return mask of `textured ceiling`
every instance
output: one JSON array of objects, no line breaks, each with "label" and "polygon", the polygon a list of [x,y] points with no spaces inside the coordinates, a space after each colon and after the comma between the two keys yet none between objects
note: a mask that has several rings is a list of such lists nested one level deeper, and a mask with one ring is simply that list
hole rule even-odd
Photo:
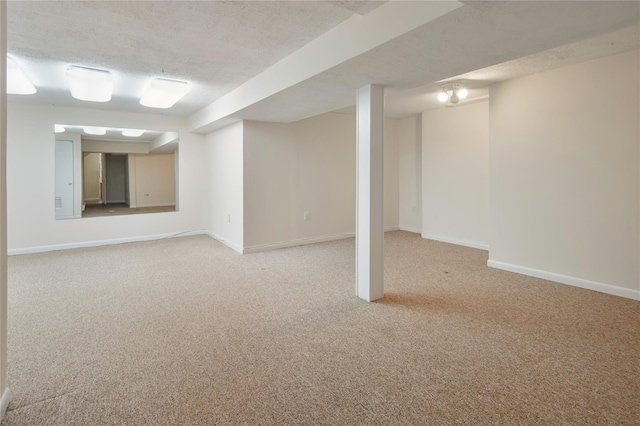
[{"label": "textured ceiling", "polygon": [[[213,101],[356,13],[364,14],[379,6],[382,2],[234,1],[229,2],[161,1],[9,1],[7,7],[7,52],[17,59],[40,91],[36,96],[19,100],[74,106],[104,108],[136,112],[158,112],[185,116]],[[69,96],[64,71],[73,64],[113,71],[117,89],[110,104],[93,104],[77,101]],[[148,80],[156,76],[186,80],[194,83],[194,88],[181,102],[169,111],[150,110],[136,104]]]},{"label": "textured ceiling", "polygon": [[[221,2],[27,2],[9,1],[8,6],[8,50],[29,74],[39,91],[33,97],[10,95],[11,101],[44,103],[79,107],[188,116],[223,96],[355,14],[366,15],[385,2],[243,1]],[[434,106],[431,95],[438,89],[440,81],[454,78],[467,81],[473,88],[472,95],[484,96],[489,83],[638,48],[639,2],[591,1],[546,2],[526,1],[504,2],[480,2],[472,1],[450,13],[233,114],[219,123],[225,123],[234,118],[289,122],[316,114],[346,107],[353,104],[357,88],[368,83],[387,85],[387,113],[397,117],[411,115]],[[117,87],[112,101],[107,104],[86,103],[70,98],[63,71],[72,64],[108,69],[113,72]],[[169,110],[146,109],[137,102],[149,78],[162,76],[191,81],[195,87],[181,102]]]}]

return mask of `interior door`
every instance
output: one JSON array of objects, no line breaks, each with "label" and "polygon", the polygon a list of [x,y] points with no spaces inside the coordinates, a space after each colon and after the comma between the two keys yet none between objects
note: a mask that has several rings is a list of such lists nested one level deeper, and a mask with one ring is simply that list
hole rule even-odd
[{"label": "interior door", "polygon": [[55,218],[69,218],[73,217],[74,211],[74,156],[73,141],[60,140],[55,142]]}]

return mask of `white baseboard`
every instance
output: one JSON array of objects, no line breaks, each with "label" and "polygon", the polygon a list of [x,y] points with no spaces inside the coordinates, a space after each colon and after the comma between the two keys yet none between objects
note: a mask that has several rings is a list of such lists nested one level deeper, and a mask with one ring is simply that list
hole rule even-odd
[{"label": "white baseboard", "polygon": [[[158,207],[166,207],[175,206],[175,203],[161,203],[159,204],[139,204],[135,205],[135,208],[139,208]],[[133,208],[133,206],[129,206],[132,208]]]},{"label": "white baseboard", "polygon": [[194,230],[181,232],[141,236],[120,238],[105,240],[90,241],[71,243],[43,246],[31,247],[15,249],[8,249],[7,254],[11,256],[16,255],[39,253],[43,252],[81,248],[93,247],[116,244],[147,241],[161,239],[205,234],[205,230]]},{"label": "white baseboard", "polygon": [[4,391],[0,400],[0,421],[3,420],[7,410],[9,404],[11,400],[11,393],[9,388],[7,386]]},{"label": "white baseboard", "polygon": [[450,237],[438,236],[430,234],[422,233],[422,238],[444,242],[474,248],[484,250],[489,250],[489,245],[485,243],[481,243],[473,241],[463,240],[455,238]]},{"label": "white baseboard", "polygon": [[421,234],[421,230],[420,230],[416,228],[400,226],[399,229],[400,230],[413,233]]},{"label": "white baseboard", "polygon": [[242,253],[245,254],[290,247],[337,240],[355,237],[355,232],[350,233],[336,234],[326,236],[306,238],[272,243],[261,244],[252,246],[244,247]]},{"label": "white baseboard", "polygon": [[232,242],[225,239],[225,238],[218,235],[214,233],[207,231],[206,234],[212,238],[232,249],[237,252],[241,254],[243,254],[243,247],[240,246]]},{"label": "white baseboard", "polygon": [[489,259],[487,262],[487,266],[494,268],[517,273],[559,283],[587,289],[640,301],[640,291],[610,285],[578,278],[545,271],[502,262]]},{"label": "white baseboard", "polygon": [[[306,238],[284,241],[273,243],[268,243],[245,247],[242,251],[243,254],[246,254],[264,251],[284,248],[331,241],[350,238],[354,238],[357,234],[354,232],[347,233],[335,234],[330,235]],[[399,226],[388,226],[384,228],[384,232],[391,232],[400,230]]]}]

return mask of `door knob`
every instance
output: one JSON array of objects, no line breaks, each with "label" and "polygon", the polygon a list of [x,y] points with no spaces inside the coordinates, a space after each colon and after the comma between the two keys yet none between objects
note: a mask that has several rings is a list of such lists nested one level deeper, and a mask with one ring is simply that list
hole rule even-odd
[{"label": "door knob", "polygon": [[69,186],[73,185],[73,182],[68,182],[68,185],[71,185]]}]

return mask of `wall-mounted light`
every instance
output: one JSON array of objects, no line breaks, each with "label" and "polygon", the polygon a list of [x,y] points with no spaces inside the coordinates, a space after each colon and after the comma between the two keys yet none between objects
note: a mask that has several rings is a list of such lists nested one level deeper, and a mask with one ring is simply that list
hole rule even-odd
[{"label": "wall-mounted light", "polygon": [[123,129],[122,131],[122,135],[128,137],[138,137],[142,135],[145,131],[146,130],[136,129]]},{"label": "wall-mounted light", "polygon": [[106,133],[106,128],[102,127],[86,126],[83,127],[84,132],[90,135],[105,135]]},{"label": "wall-mounted light", "polygon": [[442,91],[438,93],[438,102],[444,103],[448,101],[452,104],[457,104],[460,100],[465,99],[468,95],[468,90],[459,84],[452,84],[450,85],[445,85],[442,89]]},{"label": "wall-mounted light", "polygon": [[107,71],[76,66],[72,66],[66,70],[68,83],[70,88],[71,94],[74,98],[85,101],[100,102],[107,102],[111,100],[113,88],[113,79],[111,73]]},{"label": "wall-mounted light", "polygon": [[9,94],[26,95],[35,94],[37,91],[35,87],[24,72],[11,57],[7,57],[7,93]]},{"label": "wall-mounted light", "polygon": [[144,106],[156,108],[169,108],[190,91],[191,87],[187,82],[157,78],[152,80],[144,95],[140,100],[140,104]]},{"label": "wall-mounted light", "polygon": [[66,131],[66,129],[63,125],[55,124],[54,128],[54,132],[57,133],[62,133]]}]

